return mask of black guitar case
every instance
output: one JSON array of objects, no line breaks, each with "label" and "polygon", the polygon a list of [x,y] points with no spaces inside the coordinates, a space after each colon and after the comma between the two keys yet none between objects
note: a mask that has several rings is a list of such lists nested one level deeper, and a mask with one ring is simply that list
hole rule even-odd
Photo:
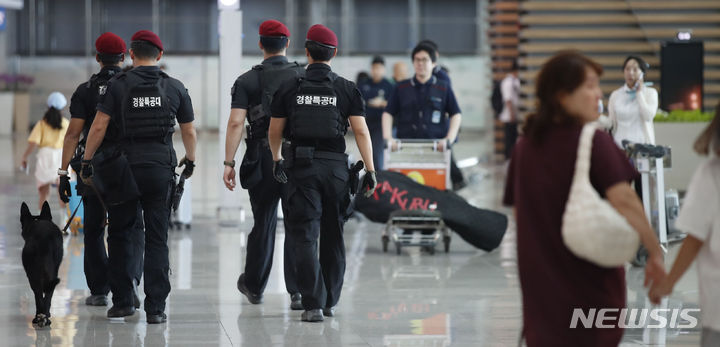
[{"label": "black guitar case", "polygon": [[469,204],[461,197],[451,191],[442,191],[417,183],[403,174],[387,171],[381,171],[377,173],[378,185],[374,194],[367,198],[360,194],[356,195],[355,202],[355,210],[362,213],[369,219],[375,222],[384,223],[388,221],[391,212],[398,210],[429,210],[434,205],[436,209],[442,213],[445,224],[466,241],[479,249],[490,251],[498,247],[505,233],[508,223],[507,217],[503,214],[493,211],[477,208]]}]

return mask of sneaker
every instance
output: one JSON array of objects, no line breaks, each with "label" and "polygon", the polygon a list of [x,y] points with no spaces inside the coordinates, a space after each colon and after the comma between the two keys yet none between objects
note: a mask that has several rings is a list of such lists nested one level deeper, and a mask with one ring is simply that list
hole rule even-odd
[{"label": "sneaker", "polygon": [[296,293],[291,295],[291,310],[303,310],[302,299],[302,297],[300,293]]},{"label": "sneaker", "polygon": [[147,323],[150,324],[156,324],[165,323],[167,320],[167,315],[164,313],[160,313],[158,314],[147,314]]},{"label": "sneaker", "polygon": [[108,300],[106,295],[91,295],[86,298],[85,303],[86,305],[91,306],[107,306],[108,304]]},{"label": "sneaker", "polygon": [[262,303],[263,299],[263,295],[261,294],[254,294],[249,291],[245,284],[245,277],[244,273],[239,276],[239,278],[237,282],[237,287],[239,291],[247,297],[248,301],[252,304],[258,304]]},{"label": "sneaker", "polygon": [[326,307],[322,309],[323,315],[326,317],[334,317],[335,311],[335,307]]},{"label": "sneaker", "polygon": [[110,318],[119,318],[128,316],[132,316],[135,312],[135,308],[132,306],[125,307],[121,307],[113,306],[107,312],[107,317]]},{"label": "sneaker", "polygon": [[133,279],[133,303],[135,308],[138,309],[140,308],[141,304],[139,297],[138,290],[138,284],[135,279],[134,281]]},{"label": "sneaker", "polygon": [[311,310],[306,310],[302,313],[301,318],[302,321],[309,322],[320,322],[324,321],[323,313],[321,309],[315,309]]}]

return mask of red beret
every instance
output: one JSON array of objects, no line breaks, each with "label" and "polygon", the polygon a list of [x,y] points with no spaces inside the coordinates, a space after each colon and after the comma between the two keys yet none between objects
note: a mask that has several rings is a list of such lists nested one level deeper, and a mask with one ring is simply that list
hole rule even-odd
[{"label": "red beret", "polygon": [[163,46],[161,41],[159,37],[154,33],[148,30],[141,30],[132,35],[131,41],[145,41],[150,43],[154,45],[161,51],[163,51]]},{"label": "red beret", "polygon": [[314,41],[321,44],[334,47],[337,47],[338,43],[337,37],[335,33],[331,30],[323,25],[319,24],[315,24],[308,30],[306,39],[310,41]]},{"label": "red beret", "polygon": [[114,54],[116,55],[125,53],[126,49],[126,44],[122,38],[115,34],[110,32],[106,32],[98,37],[95,43],[95,47],[97,52],[103,54]]},{"label": "red beret", "polygon": [[290,33],[286,26],[282,22],[275,20],[268,20],[263,22],[260,26],[259,31],[259,35],[262,36],[274,37],[281,36],[290,37]]}]

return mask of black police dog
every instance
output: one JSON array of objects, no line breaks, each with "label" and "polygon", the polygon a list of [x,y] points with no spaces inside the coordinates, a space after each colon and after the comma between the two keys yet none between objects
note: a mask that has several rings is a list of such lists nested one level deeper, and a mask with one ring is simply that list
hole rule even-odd
[{"label": "black police dog", "polygon": [[22,263],[35,296],[36,310],[36,315],[32,322],[36,328],[42,328],[50,325],[50,309],[53,293],[56,286],[60,281],[58,277],[58,271],[63,255],[63,241],[61,232],[58,226],[53,223],[50,208],[47,202],[43,204],[40,216],[32,216],[28,207],[23,201],[21,208],[21,216],[22,236],[25,242],[22,252]]}]

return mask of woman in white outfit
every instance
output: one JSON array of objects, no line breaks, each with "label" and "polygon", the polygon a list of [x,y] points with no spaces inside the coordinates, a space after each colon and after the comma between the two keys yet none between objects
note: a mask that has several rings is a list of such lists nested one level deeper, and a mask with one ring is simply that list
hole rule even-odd
[{"label": "woman in white outfit", "polygon": [[[38,150],[36,158],[35,176],[37,189],[39,194],[39,208],[47,200],[49,193],[51,184],[57,183],[58,177],[57,170],[61,167],[62,151],[64,137],[70,122],[62,116],[61,110],[66,106],[67,102],[66,98],[59,92],[54,92],[49,95],[47,101],[48,109],[43,118],[33,128],[28,139],[28,146],[22,158],[22,167],[27,169],[27,161],[29,156],[37,146]],[[65,206],[64,202],[60,201],[61,208]]]},{"label": "woman in white outfit", "polygon": [[682,245],[669,274],[663,281],[653,283],[649,293],[650,298],[656,301],[663,297],[671,294],[676,284],[690,266],[693,261],[697,259],[697,273],[701,313],[702,330],[701,347],[720,347],[720,302],[718,298],[718,288],[720,288],[720,216],[717,212],[720,208],[720,104],[718,104],[714,119],[696,141],[694,147],[697,154],[710,156],[696,170],[689,184],[683,205],[675,225],[688,234]]},{"label": "woman in white outfit", "polygon": [[612,124],[612,133],[616,144],[622,148],[622,140],[628,140],[634,143],[655,144],[653,121],[658,109],[658,94],[656,90],[644,84],[644,75],[649,66],[642,58],[635,56],[628,56],[623,65],[625,84],[620,88],[612,92],[608,104],[609,119]]}]

